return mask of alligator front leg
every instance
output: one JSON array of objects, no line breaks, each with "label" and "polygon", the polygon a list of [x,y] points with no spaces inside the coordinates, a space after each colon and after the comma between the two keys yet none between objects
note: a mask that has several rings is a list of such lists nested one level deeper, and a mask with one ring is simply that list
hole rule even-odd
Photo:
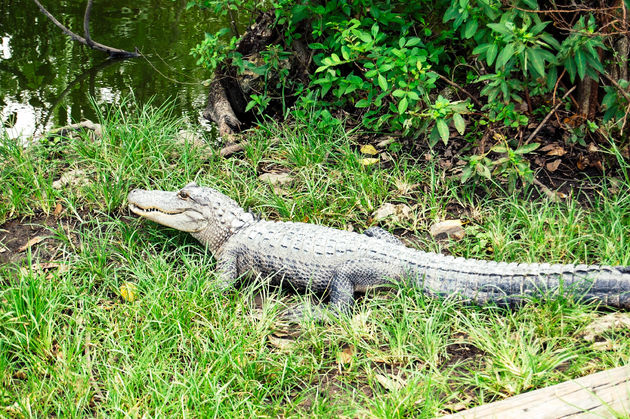
[{"label": "alligator front leg", "polygon": [[220,291],[225,291],[234,285],[239,277],[238,252],[236,248],[229,247],[223,250],[223,251],[217,259],[217,265],[216,265],[218,280],[216,281],[216,285]]}]

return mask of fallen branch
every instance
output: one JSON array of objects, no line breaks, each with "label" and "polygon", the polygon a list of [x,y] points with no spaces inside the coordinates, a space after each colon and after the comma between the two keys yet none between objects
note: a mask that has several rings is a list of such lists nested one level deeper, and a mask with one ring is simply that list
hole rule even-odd
[{"label": "fallen branch", "polygon": [[221,157],[227,157],[235,153],[239,152],[243,150],[246,143],[238,143],[234,144],[231,144],[222,148],[219,153]]},{"label": "fallen branch", "polygon": [[550,201],[557,203],[557,202],[561,202],[561,197],[559,192],[553,191],[551,190],[537,179],[533,179],[533,183],[540,188],[543,193],[550,199]]},{"label": "fallen branch", "polygon": [[558,109],[563,104],[563,100],[571,93],[577,88],[574,86],[566,92],[563,96],[559,103],[554,106],[536,128],[528,137],[525,142],[525,144],[529,143],[538,133],[550,118]]},{"label": "fallen branch", "polygon": [[474,103],[480,108],[484,107],[483,106],[480,101],[474,97],[476,96],[474,96],[461,86],[455,82],[442,75],[436,73],[438,76],[440,78],[447,83],[452,86],[460,90],[468,96],[469,96]]},{"label": "fallen branch", "polygon": [[38,0],[33,0],[43,14],[47,17],[68,36],[72,39],[93,49],[105,52],[114,58],[133,58],[141,56],[141,55],[138,51],[132,52],[107,46],[94,41],[89,37],[89,21],[90,14],[93,0],[89,0],[86,9],[84,17],[84,29],[86,36],[86,38],[80,36],[71,31],[60,22],[50,13],[43,6]]},{"label": "fallen branch", "polygon": [[94,132],[94,136],[101,138],[102,136],[102,126],[89,120],[84,120],[84,121],[77,123],[72,124],[55,129],[50,131],[42,137],[59,136],[67,137],[70,133],[79,131],[83,129],[90,130]]}]

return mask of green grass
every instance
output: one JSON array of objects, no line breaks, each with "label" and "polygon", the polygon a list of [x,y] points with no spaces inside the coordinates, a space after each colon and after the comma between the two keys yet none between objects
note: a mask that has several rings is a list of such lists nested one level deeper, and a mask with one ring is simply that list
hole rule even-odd
[{"label": "green grass", "polygon": [[[404,154],[394,154],[390,163],[363,167],[358,149],[340,124],[317,125],[317,121],[305,120],[281,126],[269,123],[247,134],[249,143],[242,155],[225,159],[210,150],[174,143],[173,138],[183,125],[169,116],[168,106],[139,108],[129,103],[103,114],[103,139],[92,140],[88,135],[22,148],[5,138],[0,146],[0,222],[19,219],[26,223],[49,216],[48,251],[42,243],[31,248],[20,262],[0,266],[0,416],[124,416],[275,417],[280,416],[365,417],[433,417],[459,406],[473,406],[629,362],[630,346],[627,331],[608,331],[599,339],[611,341],[606,351],[581,338],[579,333],[603,311],[565,298],[547,301],[531,301],[514,310],[464,305],[452,299],[428,299],[417,289],[401,287],[391,292],[372,292],[359,300],[352,314],[327,324],[306,323],[287,334],[279,315],[283,307],[304,298],[268,286],[265,281],[247,281],[224,295],[213,293],[214,261],[191,237],[132,216],[126,208],[126,194],[135,187],[176,189],[191,181],[218,188],[252,210],[272,219],[304,221],[360,231],[372,224],[371,213],[386,202],[412,206],[413,218],[380,224],[403,235],[411,246],[469,257],[510,261],[582,262],[630,265],[630,181],[623,178],[615,194],[603,184],[585,205],[572,196],[560,204],[507,195],[494,188],[486,196],[442,172],[435,163],[419,162]],[[462,209],[468,235],[460,242],[436,243],[427,232],[435,219],[448,218],[453,204]],[[279,190],[257,179],[266,171],[288,171],[295,181]],[[86,182],[54,189],[52,183],[73,168],[84,171]],[[137,299],[131,303],[121,298],[120,286],[129,282],[137,285]],[[41,269],[41,263],[55,261],[66,268]],[[58,203],[64,209],[60,219],[53,218]]]}]

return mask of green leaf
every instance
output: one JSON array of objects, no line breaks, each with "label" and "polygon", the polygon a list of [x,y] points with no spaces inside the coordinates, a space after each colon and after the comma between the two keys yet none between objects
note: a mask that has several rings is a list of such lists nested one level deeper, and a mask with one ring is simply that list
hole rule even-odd
[{"label": "green leaf", "polygon": [[401,114],[402,114],[407,110],[408,106],[408,101],[406,96],[402,98],[398,104],[398,113]]},{"label": "green leaf", "polygon": [[564,64],[567,71],[570,77],[571,84],[572,83],[573,83],[575,79],[576,72],[576,68],[574,59],[572,58],[568,58],[565,62]]},{"label": "green leaf", "polygon": [[516,150],[513,152],[516,154],[526,154],[531,152],[537,149],[540,145],[539,143],[529,143],[531,144],[526,144],[520,147]]},{"label": "green leaf", "polygon": [[476,20],[469,20],[466,25],[464,32],[464,38],[469,39],[475,34],[478,28],[478,21]]},{"label": "green leaf", "polygon": [[504,67],[507,62],[511,59],[514,54],[515,45],[512,43],[506,45],[500,53],[497,59],[495,68],[498,70]]},{"label": "green leaf", "polygon": [[436,120],[436,126],[439,133],[440,137],[445,144],[448,142],[449,136],[450,135],[448,126],[444,119],[440,118]]},{"label": "green leaf", "polygon": [[347,61],[350,59],[350,49],[345,45],[344,44],[341,48],[341,51],[343,59]]},{"label": "green leaf", "polygon": [[355,107],[360,108],[364,108],[369,106],[370,104],[370,102],[366,99],[362,99],[357,102],[356,101]]},{"label": "green leaf", "polygon": [[253,107],[257,105],[257,104],[254,100],[250,100],[247,104],[245,109],[245,113],[246,112],[250,111]]},{"label": "green leaf", "polygon": [[492,45],[491,43],[486,53],[486,57],[487,63],[490,67],[494,61],[498,52],[498,45],[494,43]]},{"label": "green leaf", "polygon": [[408,39],[405,45],[407,47],[411,47],[416,46],[422,44],[422,40],[421,39],[416,37],[411,37],[413,38]]},{"label": "green leaf", "polygon": [[472,54],[475,55],[481,54],[487,51],[491,44],[487,43],[479,45],[473,49]]},{"label": "green leaf", "polygon": [[535,71],[540,77],[544,77],[545,74],[544,61],[542,58],[541,54],[538,54],[536,49],[527,49],[527,55],[532,66]]},{"label": "green leaf", "polygon": [[360,32],[356,34],[356,35],[359,39],[365,43],[371,43],[373,40],[372,36],[369,34],[365,32]]},{"label": "green leaf", "polygon": [[505,146],[501,145],[496,145],[491,148],[491,151],[498,153],[507,153],[508,149]]},{"label": "green leaf", "polygon": [[392,92],[392,96],[401,98],[402,97],[406,95],[406,92],[400,89],[397,89]]},{"label": "green leaf", "polygon": [[586,58],[582,50],[576,50],[574,58],[578,75],[581,80],[583,80],[585,76],[586,72]]},{"label": "green leaf", "polygon": [[461,114],[457,113],[453,114],[453,119],[454,125],[459,134],[462,135],[465,133],[466,123]]},{"label": "green leaf", "polygon": [[465,183],[471,176],[473,173],[472,169],[470,166],[466,166],[462,171],[461,178],[460,177],[461,183]]},{"label": "green leaf", "polygon": [[410,91],[408,92],[407,93],[407,97],[412,100],[416,100],[416,101],[420,100],[420,99],[419,95],[415,92],[414,91]]},{"label": "green leaf", "polygon": [[501,23],[490,23],[486,25],[494,31],[504,35],[512,35],[512,31],[507,28],[505,24]]},{"label": "green leaf", "polygon": [[388,84],[386,78],[381,74],[379,74],[378,77],[378,83],[380,87],[383,91],[387,91],[388,89]]}]

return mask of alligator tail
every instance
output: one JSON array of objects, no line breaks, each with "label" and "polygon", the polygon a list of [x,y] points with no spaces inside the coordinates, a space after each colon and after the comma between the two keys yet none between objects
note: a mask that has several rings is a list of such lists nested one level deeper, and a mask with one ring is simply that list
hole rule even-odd
[{"label": "alligator tail", "polygon": [[458,294],[463,297],[479,303],[491,302],[510,305],[520,302],[532,295],[545,296],[562,294],[571,295],[578,299],[586,301],[596,301],[608,306],[630,308],[630,267],[616,267],[591,265],[525,264],[486,261],[451,257],[438,254],[423,253],[420,263],[411,263],[412,269],[421,282],[421,286],[429,293],[443,295]]}]

